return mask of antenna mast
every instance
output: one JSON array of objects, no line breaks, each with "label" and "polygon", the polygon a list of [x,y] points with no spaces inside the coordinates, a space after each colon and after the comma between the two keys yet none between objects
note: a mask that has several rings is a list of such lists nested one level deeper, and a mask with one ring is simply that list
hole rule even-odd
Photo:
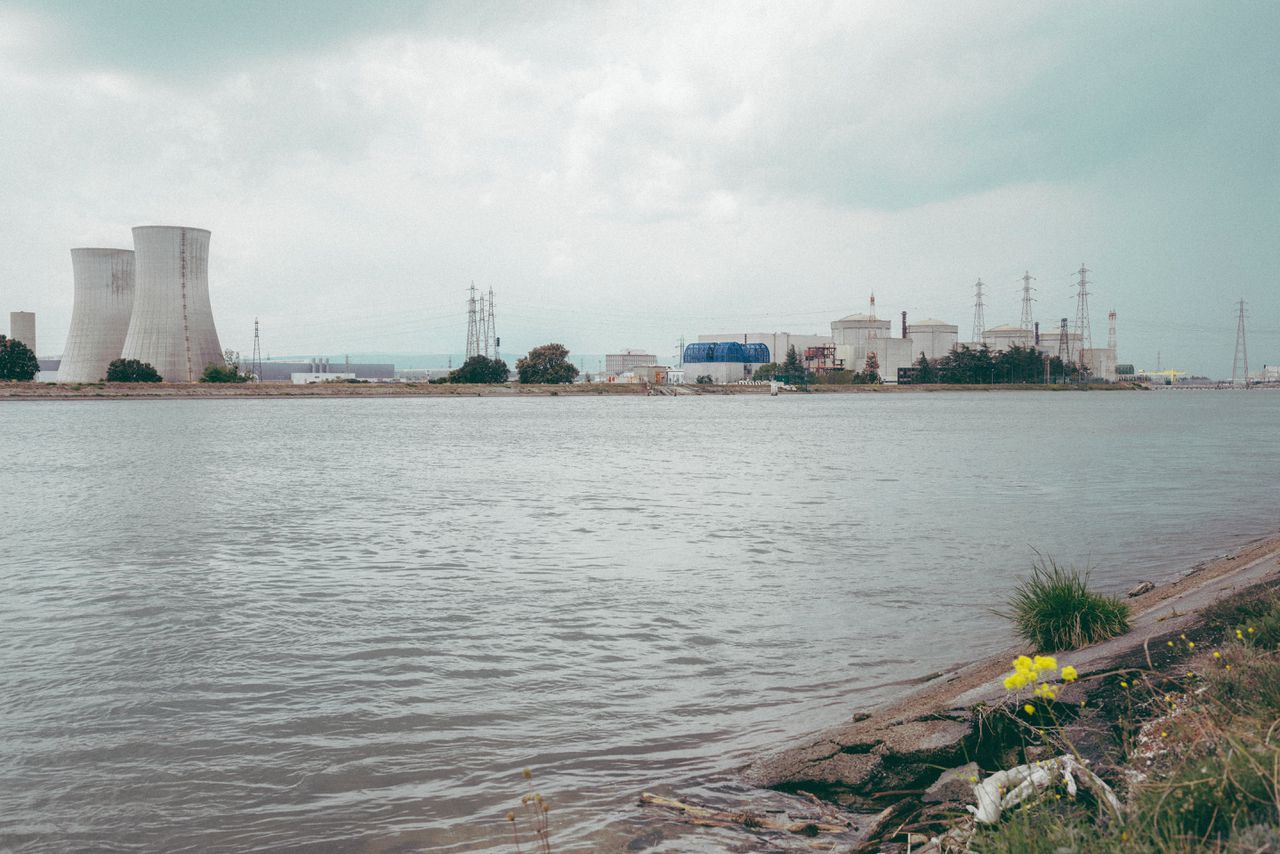
[{"label": "antenna mast", "polygon": [[1080,367],[1085,370],[1090,370],[1087,361],[1087,354],[1092,347],[1089,312],[1087,299],[1088,295],[1087,286],[1089,282],[1085,276],[1089,271],[1082,262],[1081,268],[1077,272],[1079,276],[1078,285],[1077,312],[1075,322],[1075,331],[1078,342],[1079,351],[1077,361]]},{"label": "antenna mast", "polygon": [[982,344],[986,344],[985,333],[985,328],[983,292],[984,284],[979,277],[975,285],[975,298],[973,324],[973,340]]},{"label": "antenna mast", "polygon": [[1238,324],[1235,356],[1233,361],[1232,386],[1236,385],[1239,369],[1243,364],[1243,382],[1245,390],[1249,388],[1247,349],[1245,326],[1245,302],[1242,298],[1238,303]]}]

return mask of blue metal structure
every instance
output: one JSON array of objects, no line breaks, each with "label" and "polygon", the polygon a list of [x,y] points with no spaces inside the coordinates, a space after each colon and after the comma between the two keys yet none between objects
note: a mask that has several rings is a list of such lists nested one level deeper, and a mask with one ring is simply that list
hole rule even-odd
[{"label": "blue metal structure", "polygon": [[768,346],[762,343],[745,344],[731,341],[729,342],[700,342],[688,344],[684,350],[683,363],[744,363],[765,364],[771,361]]}]

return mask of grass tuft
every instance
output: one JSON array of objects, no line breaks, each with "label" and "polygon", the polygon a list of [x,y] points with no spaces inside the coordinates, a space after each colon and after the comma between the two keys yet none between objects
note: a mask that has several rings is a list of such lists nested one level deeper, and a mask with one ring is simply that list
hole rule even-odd
[{"label": "grass tuft", "polygon": [[1120,600],[1093,592],[1088,589],[1088,573],[1071,568],[1060,567],[1051,559],[1038,561],[1033,567],[1032,575],[1018,584],[1009,602],[1011,617],[1020,635],[1039,652],[1051,652],[1074,649],[1122,634],[1129,630],[1129,607]]}]

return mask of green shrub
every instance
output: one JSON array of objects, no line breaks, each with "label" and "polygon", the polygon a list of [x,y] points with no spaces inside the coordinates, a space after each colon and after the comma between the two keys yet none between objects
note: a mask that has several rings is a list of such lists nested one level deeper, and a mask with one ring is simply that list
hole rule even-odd
[{"label": "green shrub", "polygon": [[1051,560],[1037,562],[1030,577],[1018,583],[1008,604],[1018,633],[1038,651],[1045,652],[1074,649],[1124,633],[1129,629],[1129,610],[1126,604],[1117,599],[1092,592],[1088,588],[1088,573],[1071,568],[1063,568]]}]

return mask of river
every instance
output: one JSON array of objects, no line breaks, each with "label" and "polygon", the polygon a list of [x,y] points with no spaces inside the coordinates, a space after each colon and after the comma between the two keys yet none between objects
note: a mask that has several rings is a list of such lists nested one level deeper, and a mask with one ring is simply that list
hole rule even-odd
[{"label": "river", "polygon": [[525,766],[550,801],[557,851],[599,848],[643,787],[723,772],[760,751],[832,724],[927,673],[1009,645],[1009,626],[993,612],[1039,554],[1092,570],[1096,586],[1115,593],[1141,579],[1165,580],[1230,547],[1280,529],[1280,393],[1070,393],[1030,392],[873,395],[109,401],[8,403],[0,407],[0,846],[32,851],[111,850],[512,851],[502,814],[519,803]]}]

